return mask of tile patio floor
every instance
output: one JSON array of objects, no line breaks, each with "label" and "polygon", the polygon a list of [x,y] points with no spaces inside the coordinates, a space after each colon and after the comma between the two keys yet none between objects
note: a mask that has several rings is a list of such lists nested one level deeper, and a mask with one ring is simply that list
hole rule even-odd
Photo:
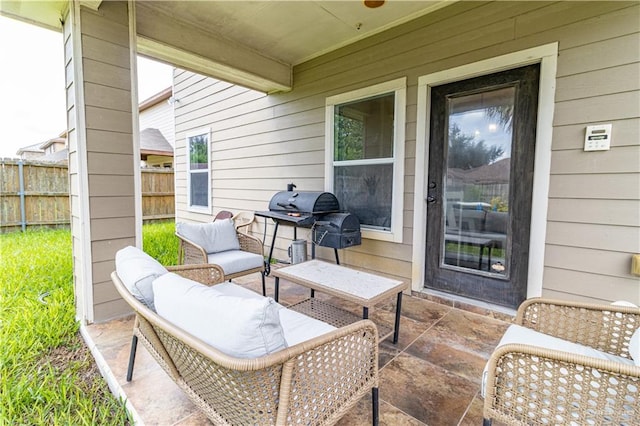
[{"label": "tile patio floor", "polygon": [[[416,296],[405,295],[403,301],[399,343],[395,346],[388,339],[380,343],[380,425],[482,425],[482,402],[480,394],[481,374],[487,359],[509,324],[510,316],[467,305],[460,309],[440,299],[439,303]],[[134,374],[131,383],[125,380],[130,346],[133,318],[129,318],[88,326],[88,332],[111,374],[143,423],[147,425],[210,425],[209,421],[188,399],[156,363],[142,344],[138,345]],[[342,425],[367,425],[371,422],[370,397],[365,397],[337,424]],[[280,302],[285,305],[299,301],[308,296],[308,289],[281,280]],[[395,303],[395,299],[370,311],[370,319],[393,322]],[[260,292],[259,274],[233,281]],[[356,313],[362,312],[360,307],[315,293],[317,297],[323,297]],[[274,278],[267,277],[267,294],[272,295],[274,287]]]}]

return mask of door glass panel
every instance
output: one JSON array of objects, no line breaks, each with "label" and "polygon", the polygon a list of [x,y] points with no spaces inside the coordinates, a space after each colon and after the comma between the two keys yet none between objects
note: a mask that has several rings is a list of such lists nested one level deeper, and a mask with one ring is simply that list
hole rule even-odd
[{"label": "door glass panel", "polygon": [[448,130],[447,142],[445,146],[445,166],[443,180],[443,209],[444,233],[441,240],[441,265],[446,268],[463,269],[468,272],[487,274],[508,278],[509,274],[509,222],[510,160],[512,148],[512,128],[515,92],[514,86],[472,94],[448,97],[446,114]]}]

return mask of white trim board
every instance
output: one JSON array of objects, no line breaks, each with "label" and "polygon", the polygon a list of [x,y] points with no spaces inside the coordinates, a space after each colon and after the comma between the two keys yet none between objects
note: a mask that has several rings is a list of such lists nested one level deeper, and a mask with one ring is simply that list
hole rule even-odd
[{"label": "white trim board", "polygon": [[[92,323],[94,319],[94,294],[92,274],[92,268],[93,264],[91,246],[91,235],[89,198],[89,182],[87,169],[88,155],[87,151],[86,106],[84,96],[84,74],[82,36],[82,21],[80,4],[76,2],[71,2],[68,18],[71,26],[70,41],[72,45],[71,59],[73,70],[73,90],[74,104],[76,148],[78,185],[77,193],[71,195],[77,197],[79,222],[79,229],[75,229],[71,223],[72,239],[77,237],[78,241],[73,250],[74,272],[78,271],[80,276],[74,276],[74,285],[76,294],[79,299],[76,303],[76,317],[81,324]],[[76,267],[76,262],[80,262],[80,266]]]},{"label": "white trim board", "polygon": [[558,47],[556,42],[496,57],[419,77],[418,84],[417,126],[414,205],[412,272],[412,290],[421,291],[424,285],[426,245],[426,219],[427,209],[425,189],[428,169],[431,87],[480,76],[535,63],[540,63],[540,85],[539,92],[532,202],[527,291],[527,298],[540,296],[542,292],[546,227],[550,173],[551,155]]},{"label": "white trim board", "polygon": [[135,246],[141,249],[143,248],[143,229],[142,196],[140,149],[140,136],[138,88],[137,50],[136,41],[137,36],[135,6],[133,0],[128,0],[129,26],[129,41],[130,63],[132,127],[133,154],[134,188],[135,230]]}]

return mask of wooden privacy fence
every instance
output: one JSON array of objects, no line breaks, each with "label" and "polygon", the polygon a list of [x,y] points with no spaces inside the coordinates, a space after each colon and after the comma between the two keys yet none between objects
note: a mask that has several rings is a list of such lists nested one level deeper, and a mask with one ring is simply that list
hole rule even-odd
[{"label": "wooden privacy fence", "polygon": [[[18,230],[31,226],[52,227],[60,227],[69,226],[70,220],[68,165],[9,159],[0,160],[0,233]],[[162,219],[173,219],[175,214],[174,195],[174,173],[172,169],[142,169],[141,177],[143,222]]]}]

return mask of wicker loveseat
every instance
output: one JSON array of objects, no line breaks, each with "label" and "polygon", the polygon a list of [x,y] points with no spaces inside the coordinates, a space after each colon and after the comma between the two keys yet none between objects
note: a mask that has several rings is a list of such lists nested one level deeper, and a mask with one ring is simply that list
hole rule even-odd
[{"label": "wicker loveseat", "polygon": [[640,330],[640,308],[627,306],[599,305],[543,299],[531,299],[524,302],[519,308],[514,325],[510,326],[488,362],[484,379],[484,424],[488,425],[494,419],[507,424],[550,424],[599,425],[603,424],[640,425]]},{"label": "wicker loveseat", "polygon": [[[215,425],[282,425],[289,424],[322,425],[333,424],[363,397],[371,392],[373,424],[378,424],[378,332],[374,322],[364,320],[331,331],[258,358],[241,358],[228,355],[206,343],[158,314],[130,292],[121,279],[116,270],[110,275],[116,289],[135,312],[134,336],[141,341],[166,372]],[[170,268],[171,272],[207,285],[231,288],[236,284],[223,282],[224,275],[217,265],[187,265]],[[154,287],[157,291],[158,279],[169,284],[171,273],[156,279]],[[267,299],[254,292],[252,298]],[[213,329],[216,324],[205,324]]]}]

